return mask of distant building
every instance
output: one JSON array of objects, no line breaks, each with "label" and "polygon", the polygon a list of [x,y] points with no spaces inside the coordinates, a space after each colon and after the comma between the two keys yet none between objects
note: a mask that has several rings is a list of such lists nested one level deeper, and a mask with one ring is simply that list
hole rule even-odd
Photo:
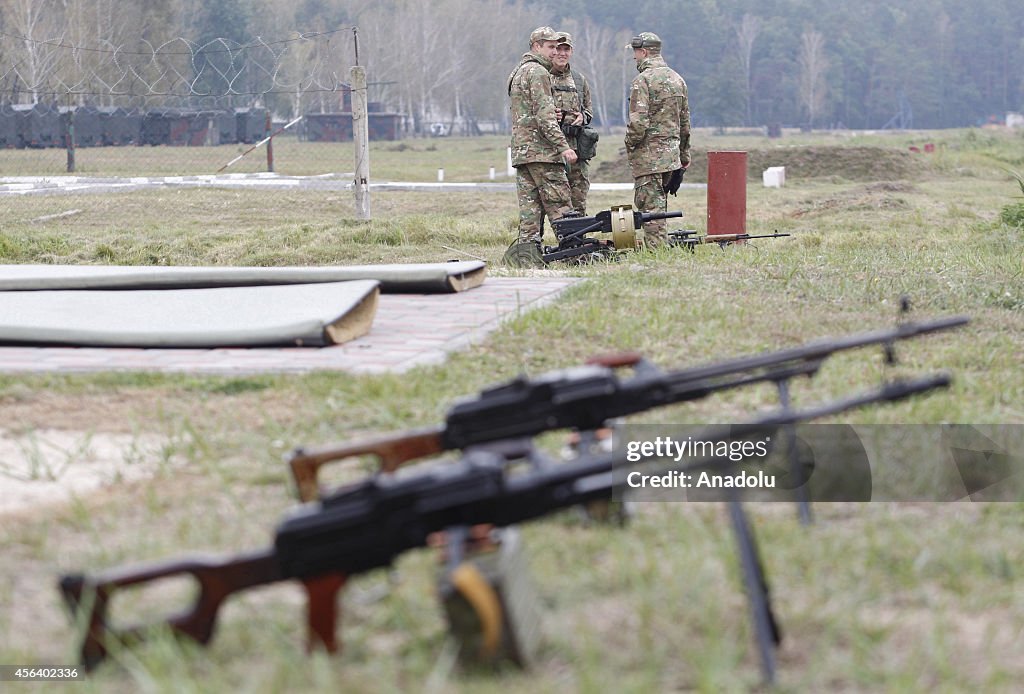
[{"label": "distant building", "polygon": [[[309,141],[351,141],[353,137],[353,117],[351,112],[339,112],[337,113],[310,113],[305,116],[305,138]],[[368,135],[370,140],[401,140],[403,115],[396,113],[368,112]]]},{"label": "distant building", "polygon": [[1024,128],[1024,114],[1013,112],[1006,113],[1006,127],[1020,127]]},{"label": "distant building", "polygon": [[[348,85],[342,85],[339,102],[333,106],[341,109],[331,112],[312,112],[306,113],[301,134],[307,141],[351,141],[353,137],[353,124],[351,90]],[[386,111],[383,102],[367,101],[369,140],[398,140],[403,136],[403,126],[404,119],[402,114]]]}]

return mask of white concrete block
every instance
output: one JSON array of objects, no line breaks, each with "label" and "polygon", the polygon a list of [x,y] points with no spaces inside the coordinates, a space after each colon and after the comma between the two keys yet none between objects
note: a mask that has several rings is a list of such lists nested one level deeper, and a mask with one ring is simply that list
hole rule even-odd
[{"label": "white concrete block", "polygon": [[763,183],[764,187],[783,187],[785,184],[785,167],[768,167],[763,173]]}]

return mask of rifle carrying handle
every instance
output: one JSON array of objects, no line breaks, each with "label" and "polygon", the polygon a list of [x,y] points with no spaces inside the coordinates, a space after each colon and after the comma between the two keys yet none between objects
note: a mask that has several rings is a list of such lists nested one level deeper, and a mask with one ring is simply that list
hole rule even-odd
[{"label": "rifle carrying handle", "polygon": [[288,462],[299,499],[305,503],[320,498],[319,469],[327,463],[367,455],[376,457],[380,472],[393,472],[408,462],[445,451],[442,441],[443,428],[436,427],[412,431],[403,435],[356,441],[310,450],[298,448],[289,456]]},{"label": "rifle carrying handle", "polygon": [[94,669],[106,656],[112,639],[122,643],[142,639],[146,625],[116,630],[107,621],[108,605],[113,594],[119,589],[179,575],[190,575],[199,584],[199,594],[193,607],[165,621],[171,629],[202,644],[208,643],[213,634],[218,609],[226,597],[240,589],[280,580],[279,567],[273,552],[263,552],[229,560],[198,558],[115,570],[93,577],[77,574],[62,576],[59,587],[73,617],[77,617],[80,610],[87,609],[86,631],[80,648],[81,664],[88,671]]}]

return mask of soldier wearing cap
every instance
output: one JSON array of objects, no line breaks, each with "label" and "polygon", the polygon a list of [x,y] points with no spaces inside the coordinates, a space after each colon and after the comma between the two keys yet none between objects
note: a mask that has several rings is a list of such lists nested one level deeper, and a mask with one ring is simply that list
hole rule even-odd
[{"label": "soldier wearing cap", "polygon": [[586,200],[590,186],[588,160],[583,158],[589,153],[585,150],[581,152],[579,138],[583,126],[589,124],[593,117],[591,91],[590,86],[584,75],[570,66],[573,49],[573,40],[569,32],[562,32],[562,38],[557,46],[551,71],[551,79],[557,120],[570,146],[577,155],[577,163],[570,167],[568,174],[572,205],[576,212],[586,214]]},{"label": "soldier wearing cap", "polygon": [[[686,84],[682,77],[669,67],[661,55],[662,42],[656,34],[644,32],[632,39],[631,45],[639,74],[632,82],[629,100],[629,119],[625,141],[627,156],[634,179],[634,205],[641,212],[658,212],[667,210],[667,194],[676,192],[682,180],[682,174],[690,164],[690,122]],[[666,242],[665,219],[644,223],[645,242],[653,248]]]},{"label": "soldier wearing cap", "polygon": [[550,71],[557,47],[566,36],[546,26],[535,29],[530,36],[530,52],[526,53],[510,76],[507,84],[511,110],[512,136],[511,140],[512,162],[517,172],[517,193],[520,213],[519,226],[519,242],[542,243],[544,215],[554,220],[573,212],[566,167],[576,163],[577,157],[559,126],[553,97]]}]

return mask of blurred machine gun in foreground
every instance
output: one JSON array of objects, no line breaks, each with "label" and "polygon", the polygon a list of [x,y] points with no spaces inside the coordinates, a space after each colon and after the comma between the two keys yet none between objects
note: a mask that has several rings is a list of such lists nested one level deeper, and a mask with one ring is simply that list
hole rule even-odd
[{"label": "blurred machine gun in foreground", "polygon": [[[62,595],[84,630],[80,651],[85,668],[95,668],[113,648],[146,636],[145,627],[116,628],[108,618],[108,607],[117,590],[178,576],[191,576],[198,586],[198,597],[192,608],[161,622],[175,632],[204,644],[212,638],[219,606],[233,593],[284,580],[299,580],[307,591],[309,645],[337,651],[336,628],[339,593],[349,576],[388,566],[405,551],[437,544],[438,534],[447,537],[449,582],[476,614],[481,630],[481,653],[496,654],[516,617],[513,609],[464,551],[475,528],[505,528],[581,504],[612,499],[623,492],[625,474],[643,465],[664,472],[713,469],[728,474],[738,462],[714,456],[686,463],[666,463],[651,456],[642,459],[582,446],[569,461],[553,461],[533,444],[536,434],[567,428],[589,433],[616,417],[705,396],[719,390],[767,381],[778,385],[781,407],[724,431],[708,429],[707,441],[736,441],[872,404],[896,401],[949,385],[949,375],[937,374],[914,379],[890,379],[874,389],[800,410],[790,406],[787,383],[794,377],[815,374],[825,359],[839,351],[881,344],[888,363],[894,362],[894,342],[965,325],[967,318],[957,317],[929,322],[902,322],[893,328],[809,343],[803,346],[668,373],[635,355],[601,359],[599,363],[555,372],[532,379],[521,377],[455,404],[442,427],[315,451],[296,451],[290,461],[305,502],[280,521],[270,547],[242,555],[218,558],[200,557],[88,574],[72,573],[59,579]],[[752,529],[737,497],[727,500],[765,679],[774,679],[774,648],[781,639]],[[336,490],[321,490],[315,472],[326,462],[359,455],[377,454],[382,471],[392,471],[406,462],[454,448],[463,451],[460,460],[397,476],[383,472]],[[633,366],[633,378],[620,378],[616,371],[623,366]]]}]

